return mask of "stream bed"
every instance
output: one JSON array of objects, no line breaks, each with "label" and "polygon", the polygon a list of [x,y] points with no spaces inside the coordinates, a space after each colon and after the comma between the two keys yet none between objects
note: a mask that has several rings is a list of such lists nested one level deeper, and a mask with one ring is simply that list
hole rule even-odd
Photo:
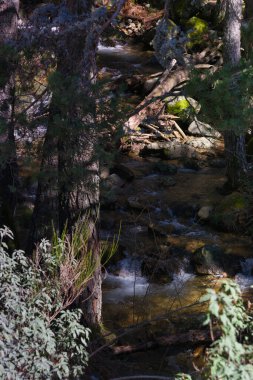
[{"label": "stream bed", "polygon": [[[233,278],[237,281],[248,299],[253,299],[253,252],[252,239],[247,236],[219,231],[214,229],[198,217],[198,211],[205,206],[215,206],[223,197],[217,189],[221,188],[225,181],[225,169],[209,165],[209,159],[217,157],[217,153],[208,151],[203,159],[204,164],[196,169],[184,165],[183,160],[166,160],[148,155],[144,157],[122,155],[117,158],[117,165],[107,171],[102,186],[101,223],[101,239],[111,242],[114,236],[119,236],[119,249],[105,270],[103,285],[103,321],[106,331],[118,336],[123,328],[143,323],[143,327],[119,339],[117,344],[122,345],[145,342],[156,336],[183,332],[192,329],[201,328],[206,306],[197,303],[208,288],[218,288],[226,274],[199,275],[192,264],[192,256],[196,250],[204,246],[210,246],[220,249],[229,260],[236,256],[240,265]],[[194,374],[193,378],[197,379],[195,350],[199,348],[187,345],[170,348],[159,347],[154,350],[139,352],[112,358],[105,367],[103,375],[97,375],[96,379],[110,379],[117,376],[140,375],[156,375],[173,376],[180,371]],[[142,51],[139,46],[124,46],[106,47],[100,44],[99,51],[100,59],[99,63],[101,71],[118,70],[115,75],[136,72],[152,74],[162,69],[152,60],[153,53]],[[159,169],[159,165],[174,168],[170,174]],[[219,146],[218,158],[222,157],[222,145]]]}]

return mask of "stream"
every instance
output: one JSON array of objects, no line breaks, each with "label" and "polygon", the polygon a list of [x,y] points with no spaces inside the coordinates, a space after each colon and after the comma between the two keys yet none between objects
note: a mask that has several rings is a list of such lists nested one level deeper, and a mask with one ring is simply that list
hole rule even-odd
[{"label": "stream", "polygon": [[[200,328],[203,320],[204,305],[196,305],[188,309],[190,304],[196,304],[209,287],[217,288],[223,276],[217,275],[198,275],[191,264],[191,256],[195,250],[206,245],[218,247],[227,255],[241,256],[241,266],[234,278],[248,298],[253,299],[253,251],[252,242],[249,237],[214,230],[207,224],[202,222],[197,215],[200,208],[207,205],[214,205],[223,197],[216,191],[225,182],[225,169],[210,167],[207,163],[197,170],[186,167],[180,160],[164,160],[150,155],[143,157],[129,157],[123,155],[118,158],[119,164],[110,170],[105,179],[106,187],[102,192],[101,235],[102,240],[110,241],[119,234],[119,249],[105,270],[103,286],[103,315],[104,325],[107,331],[117,332],[123,327],[149,320],[150,324],[149,329],[143,329],[131,336],[119,340],[120,344],[125,344],[146,341],[148,337],[158,334],[184,331],[191,328]],[[167,349],[163,348],[129,355],[125,357],[114,359],[112,365],[118,368],[115,373],[122,376],[144,374],[149,375],[156,374],[170,376],[181,371],[190,371],[194,374],[192,363],[192,347]],[[99,45],[99,66],[103,73],[115,69],[117,75],[136,73],[152,74],[161,70],[158,64],[154,64],[151,52],[142,51],[139,46],[123,46],[107,47]],[[159,169],[160,163],[175,166],[177,170],[171,175],[164,174]],[[157,316],[170,315],[156,322]],[[107,372],[102,378],[110,378]],[[128,176],[130,171],[132,175],[130,180]]]}]

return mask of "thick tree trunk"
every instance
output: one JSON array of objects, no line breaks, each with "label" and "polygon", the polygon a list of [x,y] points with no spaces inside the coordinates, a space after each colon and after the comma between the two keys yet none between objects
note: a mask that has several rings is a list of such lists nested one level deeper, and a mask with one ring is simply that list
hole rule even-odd
[{"label": "thick tree trunk", "polygon": [[[49,124],[44,146],[42,163],[37,195],[33,218],[33,225],[31,229],[29,245],[42,237],[41,232],[45,230],[45,237],[49,237],[52,219],[56,223],[60,233],[64,229],[66,224],[70,233],[72,227],[83,220],[88,224],[89,232],[88,250],[92,252],[93,264],[95,268],[92,278],[78,300],[78,306],[83,309],[86,322],[90,324],[98,324],[101,320],[102,299],[101,284],[101,273],[99,239],[97,225],[98,221],[99,189],[98,161],[94,158],[95,154],[96,138],[94,115],[95,105],[91,95],[91,77],[93,81],[95,73],[94,67],[96,49],[98,42],[93,35],[86,35],[82,33],[74,35],[67,34],[61,39],[61,43],[56,52],[57,60],[57,71],[61,79],[61,91],[53,94]],[[66,4],[70,13],[87,19],[91,17],[92,0],[68,0]],[[88,106],[84,109],[81,99],[87,99]],[[61,101],[65,96],[69,100],[65,103]],[[72,92],[74,98],[68,98]]]},{"label": "thick tree trunk", "polygon": [[14,228],[14,217],[16,206],[16,198],[18,182],[18,171],[14,131],[14,119],[15,83],[13,73],[15,69],[14,63],[8,60],[8,52],[11,52],[11,47],[8,48],[8,40],[15,38],[17,27],[17,14],[19,7],[19,1],[3,0],[0,5],[0,62],[1,67],[0,90],[0,124],[1,128],[0,135],[0,153],[1,157],[0,172],[0,181],[1,185],[0,192],[0,209],[1,207],[0,223],[8,224],[12,228]]},{"label": "thick tree trunk", "polygon": [[[224,59],[225,63],[232,66],[236,66],[240,62],[241,56],[241,30],[242,8],[242,0],[227,0],[224,33]],[[237,135],[231,130],[227,130],[224,134],[225,153],[227,165],[227,187],[233,189],[238,188],[247,171],[247,164],[245,148],[245,138],[244,134]]]}]

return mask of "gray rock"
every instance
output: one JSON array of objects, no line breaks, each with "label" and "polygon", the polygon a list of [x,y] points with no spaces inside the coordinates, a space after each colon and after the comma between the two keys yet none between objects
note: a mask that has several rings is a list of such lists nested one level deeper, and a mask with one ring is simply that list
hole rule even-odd
[{"label": "gray rock", "polygon": [[195,139],[188,142],[186,143],[190,146],[194,148],[205,149],[209,149],[215,146],[215,140],[213,138],[199,137],[200,138],[195,138]]},{"label": "gray rock", "polygon": [[194,135],[206,137],[220,138],[221,136],[221,134],[208,124],[202,122],[197,120],[194,120],[190,125],[188,128],[188,132]]},{"label": "gray rock", "polygon": [[204,206],[202,207],[201,207],[197,214],[199,218],[203,220],[207,220],[208,219],[213,208],[212,206]]}]

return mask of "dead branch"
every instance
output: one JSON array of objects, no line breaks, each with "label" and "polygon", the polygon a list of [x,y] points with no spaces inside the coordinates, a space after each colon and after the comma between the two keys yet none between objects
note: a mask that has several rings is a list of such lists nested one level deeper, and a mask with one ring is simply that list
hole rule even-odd
[{"label": "dead branch", "polygon": [[171,122],[171,123],[177,130],[184,140],[187,140],[187,137],[183,131],[178,124],[177,124],[175,120],[174,120],[172,121]]},{"label": "dead branch", "polygon": [[159,83],[143,101],[139,105],[132,116],[127,121],[124,126],[124,130],[127,135],[132,131],[136,129],[141,122],[150,114],[152,110],[162,107],[161,98],[175,87],[181,83],[187,80],[189,76],[189,71],[186,69],[179,69],[171,73],[172,68],[175,66],[176,62],[174,59],[170,68],[166,70],[159,80]]},{"label": "dead branch", "polygon": [[167,141],[171,141],[171,139],[166,136],[166,135],[161,132],[154,126],[150,124],[142,122],[141,125],[146,128],[152,130],[150,131],[154,131],[156,135],[160,136],[162,138]]},{"label": "dead branch", "polygon": [[[167,347],[170,346],[189,343],[191,344],[207,342],[207,343],[212,341],[212,337],[210,335],[210,330],[189,330],[188,332],[179,334],[167,335],[156,338],[152,341],[135,345],[128,345],[116,346],[112,348],[113,354],[117,355],[136,352],[139,351],[145,351],[156,347],[165,346]],[[220,332],[216,331],[214,334],[215,340],[220,336]]]}]

